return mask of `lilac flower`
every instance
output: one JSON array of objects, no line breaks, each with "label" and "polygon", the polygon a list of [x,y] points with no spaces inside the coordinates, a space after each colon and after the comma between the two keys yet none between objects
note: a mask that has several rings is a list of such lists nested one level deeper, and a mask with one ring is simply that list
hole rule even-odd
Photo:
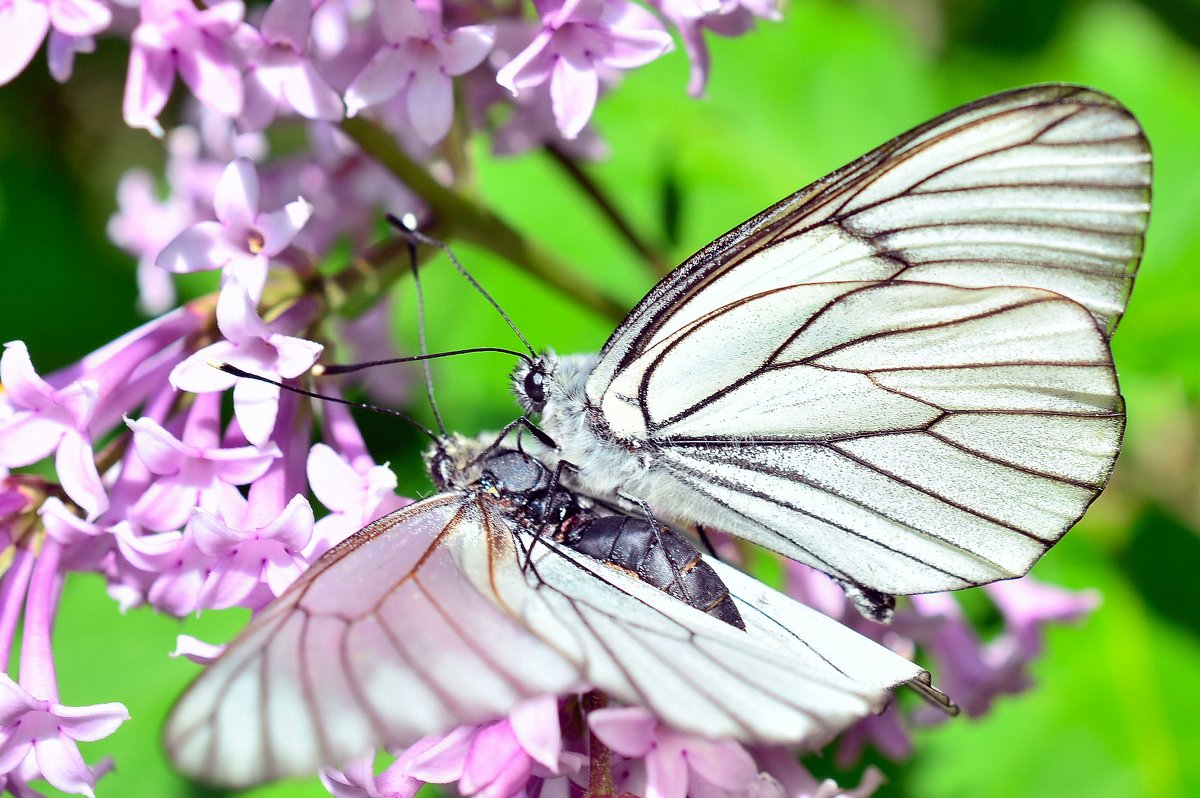
[{"label": "lilac flower", "polygon": [[84,763],[75,745],[75,741],[95,741],[111,735],[129,716],[124,706],[116,702],[82,707],[68,707],[51,700],[37,699],[6,675],[0,672],[0,773],[8,773],[22,765],[35,766],[38,773],[53,786],[65,792],[92,796],[95,775]]},{"label": "lilac flower", "polygon": [[224,277],[239,281],[255,302],[259,301],[266,279],[269,262],[289,245],[311,215],[312,206],[301,197],[274,211],[260,212],[260,187],[257,171],[247,158],[238,158],[228,165],[216,187],[213,203],[217,221],[202,221],[183,231],[161,251],[155,262],[168,271],[182,273],[222,268]]},{"label": "lilac flower", "polygon": [[156,118],[168,101],[176,71],[197,99],[226,116],[237,117],[243,110],[244,92],[241,73],[235,63],[232,35],[242,23],[244,8],[241,0],[222,0],[207,8],[199,8],[188,0],[141,0],[141,24],[134,31],[124,101],[124,119],[130,127],[145,128],[157,136],[164,134]]},{"label": "lilac flower", "polygon": [[242,44],[252,51],[247,55],[251,65],[246,74],[246,100],[239,122],[242,130],[257,131],[266,128],[277,114],[292,111],[308,119],[334,121],[342,118],[343,106],[340,96],[321,76],[306,54],[312,17],[311,0],[274,0],[263,18],[260,33]]},{"label": "lilac flower", "polygon": [[177,636],[176,648],[169,656],[176,657],[182,657],[198,664],[207,665],[214,661],[223,653],[227,646],[207,643],[189,635],[181,634]]},{"label": "lilac flower", "polygon": [[148,529],[162,531],[180,529],[195,507],[221,513],[225,517],[236,517],[244,511],[245,501],[235,486],[249,483],[261,476],[281,453],[274,442],[262,447],[221,448],[217,445],[213,423],[219,416],[219,394],[201,394],[192,406],[182,440],[150,418],[127,421],[138,454],[149,470],[158,477],[131,509],[132,516]]},{"label": "lilac flower", "polygon": [[135,168],[122,177],[117,189],[118,210],[109,220],[107,230],[109,238],[118,246],[138,259],[136,274],[139,292],[139,307],[147,314],[163,313],[175,303],[175,290],[169,273],[158,267],[155,262],[162,248],[193,222],[194,214],[190,203],[173,193],[161,201],[154,188],[154,179],[148,171]]},{"label": "lilac flower", "polygon": [[[0,674],[0,774],[16,774],[15,783],[27,782],[37,775],[62,791],[90,796],[98,774],[87,767],[76,746],[76,741],[95,741],[107,736],[129,717],[124,705],[113,703],[71,708],[60,703],[51,649],[51,630],[62,584],[59,568],[62,548],[54,541],[45,541],[30,574],[27,564],[17,572],[28,575],[28,593],[25,603],[23,641],[20,659],[20,683],[14,682],[8,674]],[[8,653],[14,627],[6,617],[2,630],[4,655]],[[10,610],[13,594],[6,589],[3,610]],[[13,587],[6,577],[4,588]]]},{"label": "lilac flower", "polygon": [[257,609],[282,592],[308,565],[301,552],[312,534],[313,514],[306,498],[296,495],[279,516],[266,525],[249,529],[233,528],[210,513],[197,509],[191,525],[197,548],[214,562],[197,598],[197,607],[221,609],[234,606],[246,606]]},{"label": "lilac flower", "polygon": [[542,0],[536,2],[543,25],[529,46],[498,72],[497,81],[515,95],[549,81],[555,120],[566,139],[576,138],[590,117],[599,95],[599,68],[630,69],[650,62],[674,47],[671,38],[652,14],[626,0]]},{"label": "lilac flower", "polygon": [[[319,357],[324,347],[313,342],[276,332],[259,318],[248,294],[239,282],[231,279],[221,290],[217,311],[217,323],[226,340],[201,349],[180,363],[171,373],[170,380],[177,388],[195,393],[206,393],[234,389],[233,398],[236,417],[247,440],[257,445],[265,444],[275,424],[280,392],[277,386],[250,379],[242,379],[213,367],[212,362],[227,362],[249,373],[276,380],[295,378],[309,370]],[[277,327],[287,324],[286,320],[280,319],[272,326]]]},{"label": "lilac flower", "polygon": [[56,471],[68,495],[93,518],[107,509],[107,497],[96,468],[88,429],[99,400],[97,383],[92,380],[77,380],[61,389],[54,388],[35,372],[24,342],[7,342],[0,364],[0,376],[10,414],[0,421],[0,466],[15,467],[30,465],[56,452]]},{"label": "lilac flower", "polygon": [[16,77],[30,62],[49,32],[51,33],[51,65],[56,78],[62,74],[61,50],[71,39],[85,40],[109,27],[113,12],[100,0],[3,0],[0,4],[0,85],[7,83]]},{"label": "lilac flower", "polygon": [[440,0],[379,0],[377,11],[378,21],[386,42],[346,90],[345,99],[348,114],[354,116],[365,108],[382,104],[399,95],[403,100],[407,121],[425,144],[431,145],[441,140],[450,129],[453,115],[453,86],[451,78],[465,73],[481,63],[494,43],[494,27],[485,25],[466,26],[447,32],[442,29],[442,10]]},{"label": "lilac flower", "polygon": [[758,768],[750,754],[733,740],[713,740],[674,731],[664,726],[647,710],[635,706],[595,710],[588,714],[588,726],[604,744],[617,753],[628,758],[644,758],[646,770],[645,798],[685,798],[689,793],[715,789],[738,792],[749,790],[757,778]]}]

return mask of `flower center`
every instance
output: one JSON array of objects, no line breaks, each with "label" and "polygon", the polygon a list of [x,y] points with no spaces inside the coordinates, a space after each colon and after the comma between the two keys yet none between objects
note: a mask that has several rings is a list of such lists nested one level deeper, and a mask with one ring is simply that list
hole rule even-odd
[{"label": "flower center", "polygon": [[251,231],[247,237],[247,247],[250,253],[257,255],[262,251],[265,245],[265,239],[263,235],[257,231]]}]

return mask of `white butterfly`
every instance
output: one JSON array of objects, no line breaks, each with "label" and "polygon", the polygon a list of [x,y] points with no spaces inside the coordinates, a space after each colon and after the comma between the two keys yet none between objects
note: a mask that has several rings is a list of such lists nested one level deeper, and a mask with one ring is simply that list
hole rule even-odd
[{"label": "white butterfly", "polygon": [[[340,764],[383,745],[406,745],[428,734],[505,715],[522,699],[595,687],[620,702],[647,707],[671,726],[698,734],[764,743],[821,742],[885,703],[893,687],[907,683],[932,700],[946,703],[917,665],[718,561],[707,561],[727,587],[746,628],[737,628],[543,534],[532,507],[545,498],[549,471],[534,459],[501,448],[486,454],[478,442],[455,439],[439,444],[430,467],[442,492],[373,523],[325,555],[277,600],[258,614],[230,648],[191,685],[168,719],[164,737],[171,759],[181,771],[207,782],[234,787],[313,772],[320,766]],[[496,457],[518,457],[518,468],[490,469]],[[582,511],[572,505],[565,520]]]},{"label": "white butterfly", "polygon": [[761,213],[704,248],[661,281],[618,327],[598,355],[543,356],[518,368],[514,381],[519,400],[560,448],[545,454],[576,466],[575,486],[594,496],[632,496],[668,518],[719,528],[812,566],[840,580],[868,615],[886,617],[891,595],[961,588],[1021,575],[1076,522],[1107,482],[1123,435],[1124,413],[1108,342],[1130,295],[1149,212],[1151,160],[1147,141],[1134,117],[1111,97],[1077,86],[1045,85],[1003,93],[965,105],[906,133]]}]

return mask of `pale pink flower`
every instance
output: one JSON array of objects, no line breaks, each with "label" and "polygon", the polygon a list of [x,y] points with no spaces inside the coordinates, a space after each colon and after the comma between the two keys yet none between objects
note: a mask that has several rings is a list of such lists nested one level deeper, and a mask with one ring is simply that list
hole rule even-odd
[{"label": "pale pink flower", "polygon": [[110,703],[81,707],[69,707],[53,701],[36,698],[11,679],[7,674],[0,673],[0,773],[8,773],[22,766],[35,766],[38,773],[53,786],[65,792],[92,796],[96,775],[84,762],[75,741],[94,741],[109,736],[130,716],[122,704]]},{"label": "pale pink flower", "polygon": [[112,17],[112,11],[101,0],[0,0],[0,85],[8,83],[24,70],[38,50],[49,32],[51,36],[51,71],[60,81],[69,75],[70,69],[64,62],[65,50],[75,51],[87,48],[92,36],[109,27]]},{"label": "pale pink flower", "polygon": [[222,269],[225,280],[237,279],[256,303],[261,297],[270,261],[288,247],[311,216],[312,206],[300,197],[281,208],[267,212],[260,211],[260,186],[256,169],[248,158],[237,158],[227,166],[216,186],[213,202],[216,221],[202,221],[184,230],[162,249],[156,260],[157,264],[168,271],[180,273]]},{"label": "pale pink flower", "polygon": [[316,522],[312,543],[306,553],[310,559],[317,556],[368,524],[388,513],[405,505],[409,502],[395,494],[397,483],[395,475],[387,466],[360,464],[358,469],[326,444],[317,443],[310,451],[307,463],[308,481],[313,494],[331,513]]},{"label": "pale pink flower", "polygon": [[130,127],[145,128],[158,137],[164,133],[156,118],[168,102],[177,71],[197,99],[225,116],[236,117],[243,111],[244,91],[241,72],[235,62],[233,35],[242,23],[245,8],[240,0],[222,0],[206,8],[198,7],[189,0],[141,0],[141,24],[134,30],[124,100],[124,119]]},{"label": "pale pink flower", "polygon": [[196,509],[190,526],[197,548],[212,562],[197,599],[198,608],[224,609],[235,605],[258,609],[283,592],[308,565],[301,553],[312,535],[314,519],[311,507],[305,497],[296,495],[277,517],[265,525],[246,529],[229,525],[211,513]]},{"label": "pale pink flower", "polygon": [[529,46],[498,71],[497,82],[516,95],[549,81],[554,117],[564,137],[572,140],[581,132],[592,114],[599,94],[599,68],[625,70],[646,64],[673,48],[671,37],[651,13],[627,0],[542,0],[536,3],[543,25]]},{"label": "pale pink flower", "polygon": [[158,196],[152,175],[144,169],[133,169],[122,177],[117,189],[117,212],[110,217],[107,228],[108,237],[118,246],[138,259],[136,274],[139,292],[139,306],[142,311],[152,315],[164,312],[175,303],[176,295],[170,274],[155,264],[161,250],[195,219],[191,204],[172,192],[163,200]]},{"label": "pale pink flower", "polygon": [[495,34],[493,26],[475,25],[444,32],[442,25],[442,9],[439,0],[425,0],[418,4],[410,0],[380,0],[377,11],[378,21],[386,42],[346,90],[345,99],[348,116],[354,116],[365,108],[385,103],[398,95],[402,97],[408,123],[424,143],[431,145],[441,140],[450,129],[453,116],[453,77],[465,73],[481,63],[494,43]]},{"label": "pale pink flower", "polygon": [[245,289],[237,281],[230,281],[221,289],[217,311],[218,326],[226,339],[202,348],[175,367],[170,376],[171,383],[180,389],[196,393],[220,392],[232,388],[235,414],[242,431],[248,441],[257,445],[265,444],[275,426],[280,394],[278,386],[251,379],[239,378],[212,366],[213,362],[226,362],[249,373],[275,380],[295,378],[309,370],[318,359],[323,349],[320,344],[276,332],[259,318]]},{"label": "pale pink flower", "polygon": [[734,791],[749,790],[758,775],[758,768],[744,748],[733,740],[712,740],[675,731],[666,727],[648,710],[638,707],[614,707],[588,712],[588,726],[603,743],[622,756],[632,759],[644,759],[646,763],[646,798],[686,798],[689,792],[709,788]]},{"label": "pale pink flower", "polygon": [[10,467],[30,465],[54,453],[58,478],[73,501],[85,510],[91,520],[107,509],[108,499],[95,464],[89,428],[99,400],[99,384],[93,380],[77,380],[59,390],[37,375],[24,342],[8,342],[0,362],[0,377],[4,390],[3,400],[8,412],[0,421],[0,465]]},{"label": "pale pink flower", "polygon": [[251,51],[247,54],[250,65],[245,77],[246,101],[238,124],[243,130],[256,131],[266,128],[278,114],[292,112],[308,119],[334,121],[341,119],[344,110],[341,98],[319,73],[307,54],[312,15],[311,0],[273,0],[262,21],[260,33],[245,38],[243,45]]}]

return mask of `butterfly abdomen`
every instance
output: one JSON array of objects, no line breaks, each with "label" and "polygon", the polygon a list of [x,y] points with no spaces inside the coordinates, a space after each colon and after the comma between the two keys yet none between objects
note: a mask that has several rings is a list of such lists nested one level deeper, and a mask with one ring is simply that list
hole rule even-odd
[{"label": "butterfly abdomen", "polygon": [[648,519],[619,516],[607,516],[588,520],[571,528],[564,537],[564,543],[573,549],[621,570],[670,595],[737,628],[745,629],[745,625],[724,583],[693,545],[683,536],[665,527],[652,525]]}]

